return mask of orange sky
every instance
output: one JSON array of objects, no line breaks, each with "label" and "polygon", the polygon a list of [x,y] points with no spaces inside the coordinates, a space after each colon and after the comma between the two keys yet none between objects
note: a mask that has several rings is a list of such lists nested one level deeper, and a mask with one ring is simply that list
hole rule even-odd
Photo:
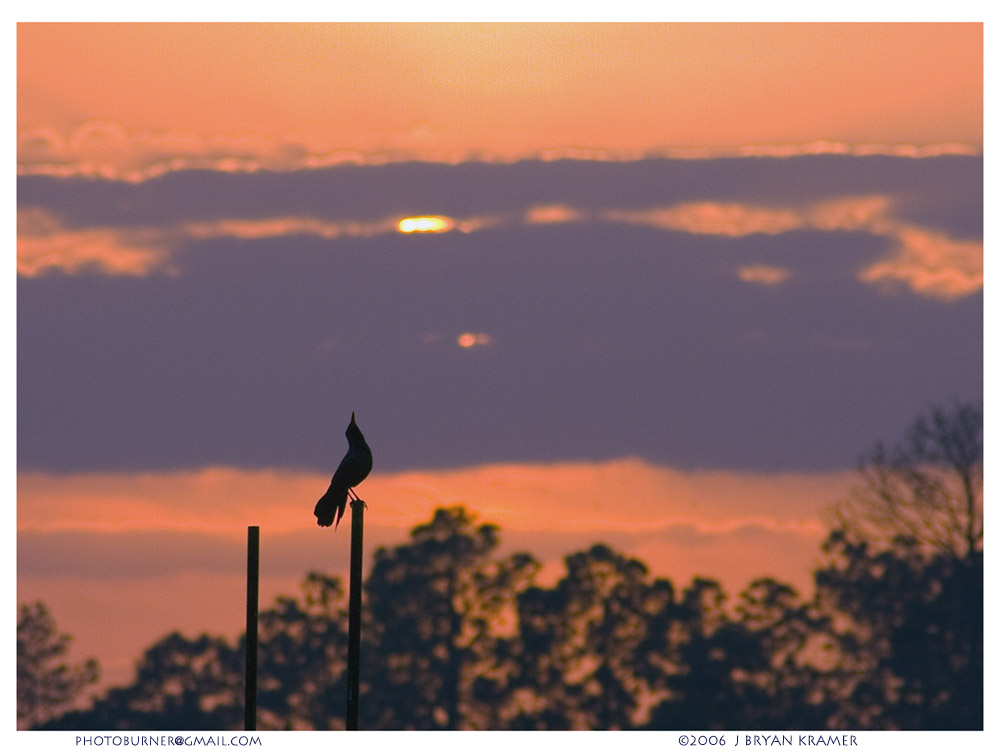
[{"label": "orange sky", "polygon": [[[60,626],[75,634],[74,656],[99,655],[107,682],[126,682],[139,653],[169,631],[238,633],[240,629],[246,525],[262,527],[261,604],[269,607],[277,595],[295,595],[306,571],[317,568],[346,577],[349,535],[317,529],[311,516],[302,515],[302,499],[311,499],[329,482],[326,474],[213,467],[186,472],[54,474],[22,471],[18,479],[18,527],[25,573],[19,576],[19,601],[40,599],[50,605]],[[365,550],[369,556],[378,546],[404,543],[411,528],[430,519],[436,507],[463,504],[482,522],[498,524],[504,551],[527,551],[543,562],[542,581],[560,576],[562,556],[601,541],[629,553],[682,588],[698,575],[718,578],[734,597],[757,576],[774,575],[808,595],[821,541],[831,522],[829,507],[845,498],[854,480],[853,473],[757,473],[718,471],[681,472],[634,458],[599,463],[499,464],[454,470],[375,473],[357,491],[374,503],[367,520]],[[118,611],[113,625],[107,625],[106,614]]]},{"label": "orange sky", "polygon": [[730,150],[747,145],[829,141],[856,144],[982,144],[982,24],[263,24],[195,24],[18,24],[18,123],[20,162],[88,159],[121,164],[181,155],[260,155],[276,161],[301,153],[401,151],[456,158],[477,151],[504,159],[551,149],[609,150],[629,154],[676,149]]}]

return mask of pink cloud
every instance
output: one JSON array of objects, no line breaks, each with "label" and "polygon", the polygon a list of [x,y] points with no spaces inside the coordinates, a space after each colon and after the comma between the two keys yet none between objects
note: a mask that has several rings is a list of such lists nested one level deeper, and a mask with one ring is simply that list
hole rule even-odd
[{"label": "pink cloud", "polygon": [[892,234],[897,243],[893,256],[864,268],[859,277],[864,281],[875,284],[902,284],[919,293],[944,300],[954,300],[977,292],[982,289],[984,280],[983,261],[983,243],[979,241],[959,241],[944,235],[913,226],[899,225],[893,229]]},{"label": "pink cloud", "polygon": [[346,164],[377,165],[413,161],[452,164],[467,162],[510,163],[528,159],[620,162],[659,157],[678,159],[713,159],[723,157],[787,157],[823,154],[863,156],[882,155],[919,159],[948,155],[979,155],[983,150],[969,143],[895,144],[857,143],[832,140],[777,144],[762,144],[727,147],[584,148],[578,147],[504,149],[471,149],[435,148],[409,133],[376,146],[320,150],[270,135],[205,135],[185,130],[130,130],[116,121],[94,120],[81,122],[70,130],[40,123],[20,129],[17,136],[18,175],[95,176],[140,183],[178,170],[203,169],[231,172],[283,171],[320,168]]},{"label": "pink cloud", "polygon": [[[377,505],[378,525],[405,530],[427,519],[436,507],[462,504],[508,531],[548,531],[564,533],[598,533],[615,531],[634,535],[684,524],[704,533],[721,533],[752,525],[770,530],[814,534],[823,529],[822,512],[844,495],[850,476],[839,473],[746,473],[726,471],[681,471],[628,458],[598,463],[500,464],[449,470],[416,470],[385,474],[374,473],[358,491]],[[25,470],[18,475],[18,528],[24,531],[187,531],[240,535],[246,524],[258,524],[279,533],[314,529],[310,506],[329,482],[326,474],[212,467],[199,470],[173,472],[52,474]]]},{"label": "pink cloud", "polygon": [[[957,240],[944,234],[898,220],[892,213],[892,201],[887,195],[844,197],[801,207],[768,207],[737,203],[705,202],[685,203],[639,211],[609,210],[602,215],[607,221],[632,223],[689,233],[739,237],[759,233],[774,235],[801,229],[832,231],[864,232],[889,238],[893,247],[885,258],[862,269],[857,276],[862,282],[879,285],[894,283],[909,287],[914,293],[948,301],[976,293],[983,287],[983,245],[981,241]],[[761,284],[776,284],[788,278],[788,270],[762,265],[748,264],[737,270],[738,277],[745,282]]]},{"label": "pink cloud", "polygon": [[[858,271],[859,281],[884,287],[888,284],[905,285],[915,293],[948,301],[977,293],[983,286],[983,243],[975,240],[960,240],[895,218],[888,195],[847,196],[800,207],[774,207],[731,202],[689,202],[643,210],[605,210],[599,215],[604,221],[637,224],[687,233],[739,237],[760,233],[774,235],[804,229],[869,233],[890,239],[892,246],[886,257]],[[297,235],[310,235],[326,239],[365,237],[398,232],[400,217],[389,217],[373,222],[322,220],[306,216],[287,216],[253,219],[230,218],[188,223],[175,227],[122,230],[111,228],[64,229],[57,218],[38,208],[25,208],[18,212],[17,274],[32,277],[52,268],[73,274],[89,268],[110,275],[144,276],[156,272],[173,273],[168,251],[180,240],[228,237],[251,239]],[[588,216],[580,210],[562,205],[531,207],[520,221],[526,224],[577,222]],[[773,285],[787,280],[790,270],[769,265],[747,263],[735,270],[739,278],[747,283]],[[512,218],[482,216],[448,219],[446,228],[468,233],[512,222]]]},{"label": "pink cloud", "polygon": [[57,269],[71,274],[86,269],[95,269],[107,275],[144,276],[152,272],[169,270],[167,249],[154,235],[100,228],[66,229],[52,216],[39,209],[26,209],[18,211],[17,274],[26,277],[32,277],[51,269]]},{"label": "pink cloud", "polygon": [[584,216],[582,212],[566,205],[543,205],[530,207],[525,216],[525,220],[526,224],[551,224],[564,223],[578,221]]},{"label": "pink cloud", "polygon": [[610,210],[603,215],[611,221],[632,223],[696,234],[720,235],[737,237],[758,233],[777,234],[804,227],[805,219],[793,209],[779,209],[734,203],[706,202],[684,203],[662,208],[636,211]]},{"label": "pink cloud", "polygon": [[790,270],[783,268],[765,265],[747,265],[739,268],[737,272],[739,279],[743,281],[765,285],[776,285],[785,281],[791,274]]}]

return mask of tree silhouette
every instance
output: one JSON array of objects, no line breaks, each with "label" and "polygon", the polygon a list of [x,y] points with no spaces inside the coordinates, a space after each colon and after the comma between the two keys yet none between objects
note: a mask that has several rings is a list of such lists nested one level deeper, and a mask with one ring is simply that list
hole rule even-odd
[{"label": "tree silhouette", "polygon": [[823,545],[829,557],[828,565],[816,574],[817,598],[830,606],[833,612],[850,616],[849,625],[839,637],[842,649],[839,668],[842,696],[838,724],[854,728],[897,729],[982,729],[983,704],[983,567],[982,552],[976,552],[961,562],[946,554],[928,558],[918,542],[900,536],[891,548],[877,550],[836,530]]},{"label": "tree silhouette", "polygon": [[493,653],[502,631],[503,611],[518,583],[529,579],[537,567],[532,559],[521,555],[496,563],[489,558],[498,544],[497,527],[486,524],[477,526],[464,508],[437,509],[430,523],[416,527],[411,534],[411,542],[391,549],[378,549],[365,587],[370,618],[362,667],[365,726],[376,729],[455,729],[483,727],[490,717],[477,708],[477,696],[492,696],[491,684],[499,681]]},{"label": "tree silhouette", "polygon": [[837,511],[840,527],[855,539],[889,546],[897,536],[915,540],[932,556],[949,555],[959,560],[969,558],[983,546],[983,416],[981,406],[957,403],[949,409],[937,407],[918,417],[900,442],[888,448],[880,441],[859,463],[862,483],[853,497],[842,504]]},{"label": "tree silhouette", "polygon": [[830,616],[823,613],[814,602],[803,602],[793,587],[769,578],[761,578],[752,582],[740,596],[736,609],[748,649],[741,657],[734,679],[745,689],[738,727],[749,729],[825,729],[833,710],[827,679],[834,662],[835,634]]},{"label": "tree silhouette", "polygon": [[[805,599],[774,577],[758,578],[731,600],[716,581],[697,577],[683,589],[650,574],[645,564],[601,543],[564,557],[565,573],[550,587],[535,582],[541,565],[527,553],[500,556],[498,527],[479,523],[462,507],[439,509],[400,546],[378,549],[366,581],[360,718],[365,729],[980,729],[983,723],[983,567],[981,410],[958,405],[919,418],[900,444],[890,450],[879,444],[862,464],[858,494],[839,509],[842,523],[825,540],[813,598]],[[56,706],[74,698],[87,674],[55,664],[68,638],[55,638],[51,620],[41,606],[23,610],[19,626],[18,721],[48,728],[109,729],[239,729],[242,725],[242,640],[168,635],[145,651],[132,684],[109,690],[89,708],[44,721]],[[260,616],[258,721],[262,729],[335,729],[344,727],[347,615],[340,579],[310,572],[299,598],[282,597]],[[35,657],[25,676],[53,691],[22,683],[22,655]]]},{"label": "tree silhouette", "polygon": [[[243,724],[244,637],[234,644],[223,637],[204,635],[191,639],[173,632],[150,647],[136,665],[136,677],[129,686],[110,688],[90,709],[71,712],[46,724],[47,729],[241,729]],[[258,716],[260,729],[343,729],[346,616],[340,580],[311,572],[303,583],[304,599],[279,597],[274,607],[259,614]]]},{"label": "tree silhouette", "polygon": [[239,729],[243,722],[242,673],[243,653],[224,638],[206,635],[190,639],[176,632],[165,636],[147,650],[137,664],[135,681],[127,687],[112,688],[88,710],[69,713],[45,726],[50,729],[182,729],[186,730]]},{"label": "tree silhouette", "polygon": [[17,728],[33,728],[55,716],[78,698],[85,688],[96,681],[99,675],[99,664],[93,659],[88,659],[81,665],[72,666],[65,663],[64,658],[71,640],[70,636],[56,633],[55,622],[43,602],[21,605],[17,628]]},{"label": "tree silhouette", "polygon": [[889,451],[880,442],[862,464],[863,485],[855,497],[838,510],[843,525],[830,534],[823,546],[828,563],[816,573],[817,596],[832,612],[850,616],[849,626],[841,634],[841,723],[857,727],[913,729],[981,729],[983,721],[983,629],[982,412],[980,407],[957,404],[949,411],[938,408],[917,419],[902,441]]},{"label": "tree silhouette", "polygon": [[587,551],[565,557],[567,573],[552,589],[533,587],[522,593],[517,603],[520,632],[516,653],[519,670],[512,683],[518,707],[512,721],[513,728],[576,729],[631,729],[640,695],[649,682],[637,669],[639,648],[646,634],[646,613],[651,587],[646,566],[599,543]]},{"label": "tree silhouette", "polygon": [[738,628],[727,617],[725,610],[726,595],[716,581],[696,577],[690,587],[684,590],[679,601],[671,606],[660,629],[665,627],[671,648],[672,665],[664,680],[667,696],[653,711],[647,728],[660,729],[725,729],[740,709],[739,693],[733,681],[731,661],[739,641]]},{"label": "tree silhouette", "polygon": [[278,597],[275,607],[259,614],[258,729],[344,729],[347,615],[345,594],[340,579],[314,572],[309,574],[303,584],[304,597],[302,601],[287,597]]}]

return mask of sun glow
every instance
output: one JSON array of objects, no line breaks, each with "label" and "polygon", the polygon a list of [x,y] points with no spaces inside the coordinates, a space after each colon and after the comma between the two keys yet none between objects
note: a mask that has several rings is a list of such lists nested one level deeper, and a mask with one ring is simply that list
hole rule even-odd
[{"label": "sun glow", "polygon": [[492,343],[492,336],[485,333],[474,333],[466,332],[458,336],[457,341],[458,345],[463,348],[470,348],[479,345],[488,345]]},{"label": "sun glow", "polygon": [[438,216],[422,216],[418,217],[411,217],[400,220],[397,225],[398,230],[403,233],[428,232],[445,232],[453,228],[453,222],[449,218]]}]

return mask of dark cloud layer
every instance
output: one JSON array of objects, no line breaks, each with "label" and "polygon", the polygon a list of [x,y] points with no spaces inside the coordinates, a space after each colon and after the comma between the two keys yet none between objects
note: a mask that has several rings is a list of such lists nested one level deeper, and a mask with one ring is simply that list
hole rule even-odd
[{"label": "dark cloud layer", "polygon": [[744,201],[784,205],[811,202],[844,195],[887,194],[897,198],[899,218],[932,225],[960,238],[981,236],[983,163],[980,157],[950,156],[923,159],[819,155],[788,158],[726,158],[707,160],[652,159],[632,162],[525,161],[508,164],[466,163],[456,164],[406,163],[377,166],[343,166],[309,171],[230,173],[196,170],[175,172],[137,184],[97,179],[24,176],[18,180],[18,205],[49,207],[70,226],[123,226],[171,223],[229,217],[245,218],[302,215],[331,220],[374,221],[387,217],[426,214],[463,216],[517,212],[538,204],[568,204],[581,209],[642,208],[689,201]]},{"label": "dark cloud layer", "polygon": [[[596,459],[635,455],[677,466],[770,470],[843,468],[877,438],[893,438],[928,403],[980,397],[982,390],[982,296],[972,295],[948,303],[902,291],[889,295],[857,280],[858,270],[888,253],[888,239],[862,232],[808,230],[728,238],[612,223],[578,222],[558,225],[502,226],[470,233],[335,239],[307,236],[187,241],[174,252],[180,274],[125,277],[53,272],[18,281],[18,463],[21,468],[56,470],[181,468],[215,464],[332,468],[346,444],[342,433],[353,409],[375,452],[376,468],[445,467],[492,461]],[[968,159],[814,158],[778,160],[357,167],[292,174],[179,173],[138,185],[22,177],[19,205],[46,209],[68,225],[147,226],[198,220],[299,215],[361,220],[425,212],[462,216],[500,213],[539,204],[633,209],[695,199],[781,203],[884,192],[898,200],[897,216],[962,237],[982,235],[981,160]],[[747,284],[735,272],[746,264],[780,266],[792,274],[781,286]],[[487,333],[489,345],[460,349],[455,340],[462,332]]]}]

